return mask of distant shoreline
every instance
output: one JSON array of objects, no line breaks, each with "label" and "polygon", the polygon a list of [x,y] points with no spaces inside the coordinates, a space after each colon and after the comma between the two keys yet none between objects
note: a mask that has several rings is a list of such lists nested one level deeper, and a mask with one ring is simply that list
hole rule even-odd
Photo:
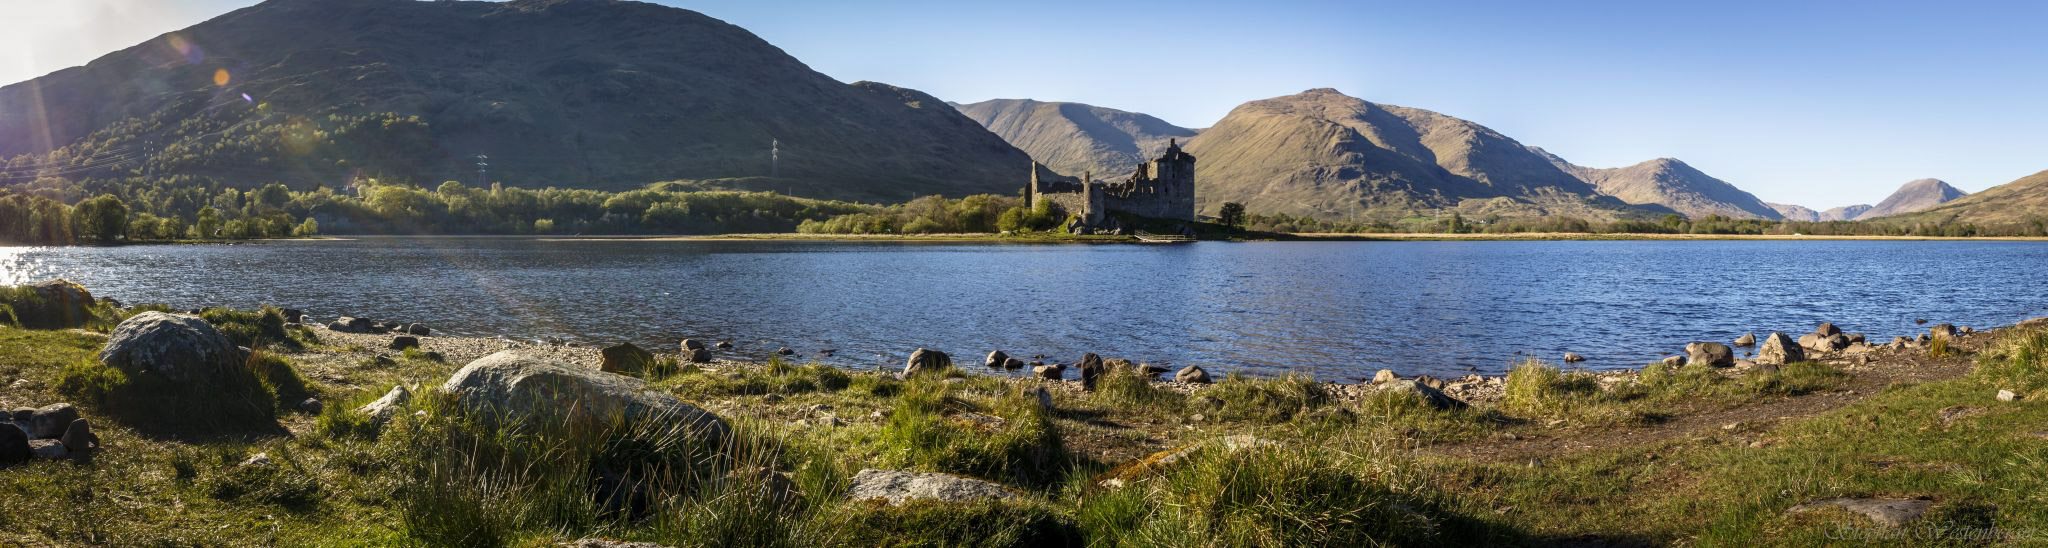
[{"label": "distant shoreline", "polygon": [[[1082,244],[1145,244],[1131,236],[1061,236],[1043,235],[1023,236],[977,233],[925,234],[815,234],[793,233],[740,233],[699,235],[501,235],[479,234],[388,234],[326,235],[306,237],[223,241],[196,240],[136,243],[122,245],[233,244],[278,241],[350,241],[372,238],[522,239],[544,241],[629,241],[652,242],[786,241],[791,242],[913,242],[958,243],[962,242],[1038,244],[1057,243]],[[1769,241],[1983,241],[2048,242],[2048,237],[2007,236],[1951,237],[1928,236],[1837,235],[1668,234],[1650,233],[1333,233],[1253,233],[1241,238],[1203,241],[1287,242],[1392,241],[1725,241],[1746,240]]]}]

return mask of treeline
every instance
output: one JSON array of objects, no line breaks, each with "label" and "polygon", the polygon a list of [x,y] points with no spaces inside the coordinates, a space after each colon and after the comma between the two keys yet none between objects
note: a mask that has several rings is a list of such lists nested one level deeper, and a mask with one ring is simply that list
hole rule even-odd
[{"label": "treeline", "polygon": [[1067,218],[1053,211],[1044,202],[1035,208],[1024,207],[1022,198],[985,194],[968,196],[957,200],[936,196],[921,197],[908,202],[867,211],[836,216],[821,220],[805,221],[797,227],[798,232],[812,234],[932,234],[955,233],[1015,233],[1048,232],[1063,229]]},{"label": "treeline", "polygon": [[1280,214],[1266,215],[1254,213],[1247,215],[1246,226],[1253,231],[1291,233],[1434,233],[1469,234],[1560,233],[1594,234],[1798,235],[1849,236],[1976,237],[2048,237],[2048,217],[2033,219],[2023,223],[1987,225],[1950,220],[1939,222],[1908,222],[1879,220],[1815,222],[1738,219],[1715,215],[1694,219],[1669,214],[1657,220],[1626,219],[1606,222],[1563,216],[1516,218],[1494,217],[1471,219],[1457,213],[1387,222],[1382,221],[1355,223],[1322,220]]},{"label": "treeline", "polygon": [[[78,185],[46,180],[14,189],[0,188],[0,241],[37,245],[185,240],[277,238],[324,234],[702,234],[794,231],[804,222],[892,211],[882,206],[798,198],[763,192],[697,190],[686,185],[665,183],[626,192],[549,188],[534,190],[510,187],[473,188],[451,180],[433,189],[363,180],[346,189],[321,187],[300,192],[276,183],[245,190],[168,177],[151,182],[93,180]],[[978,222],[946,217],[949,228]],[[1002,211],[982,204],[988,218],[995,219]]]}]

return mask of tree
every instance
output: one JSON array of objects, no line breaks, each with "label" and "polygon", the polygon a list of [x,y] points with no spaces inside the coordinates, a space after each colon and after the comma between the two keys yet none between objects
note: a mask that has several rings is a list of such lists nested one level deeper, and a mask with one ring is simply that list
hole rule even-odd
[{"label": "tree", "polygon": [[217,210],[212,207],[204,207],[198,211],[195,223],[192,226],[192,236],[198,239],[210,239],[216,237],[221,226],[222,221]]},{"label": "tree", "polygon": [[1231,228],[1240,230],[1244,228],[1246,223],[1246,212],[1243,204],[1235,202],[1226,202],[1221,207],[1219,214],[1219,219],[1222,224]]},{"label": "tree", "polygon": [[102,195],[97,197],[81,201],[74,207],[73,219],[76,224],[76,233],[104,244],[114,243],[127,234],[129,219],[129,207],[119,199],[111,195]]}]

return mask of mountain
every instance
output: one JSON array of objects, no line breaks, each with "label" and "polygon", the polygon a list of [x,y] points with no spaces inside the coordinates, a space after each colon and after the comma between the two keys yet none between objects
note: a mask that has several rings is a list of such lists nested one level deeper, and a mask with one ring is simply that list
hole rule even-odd
[{"label": "mountain", "polygon": [[1026,99],[997,99],[955,106],[957,109],[1054,171],[1074,176],[1090,172],[1103,179],[1129,175],[1140,164],[1158,156],[1172,139],[1186,140],[1196,135],[1198,131],[1176,126],[1152,116],[1078,103],[1037,101]]},{"label": "mountain", "polygon": [[1819,221],[1840,221],[1857,220],[1871,210],[1873,206],[1865,204],[1856,204],[1828,209],[1819,215]]},{"label": "mountain", "polygon": [[1333,220],[1367,217],[1383,219],[1449,208],[1468,214],[1512,216],[1570,215],[1596,221],[1643,216],[1651,213],[1602,195],[1591,185],[1563,171],[1518,142],[1478,124],[1426,110],[1371,103],[1328,89],[1315,89],[1298,94],[1245,103],[1188,142],[1184,149],[1197,157],[1198,207],[1213,214],[1224,202],[1239,202],[1256,213],[1304,215]]},{"label": "mountain", "polygon": [[1768,203],[1768,205],[1780,214],[1783,219],[1792,221],[1815,222],[1820,221],[1820,212],[1798,205],[1788,204]]},{"label": "mountain", "polygon": [[1937,179],[1919,179],[1907,183],[1871,209],[1857,217],[1860,218],[1875,218],[1927,210],[1966,196],[1965,192]]},{"label": "mountain", "polygon": [[1753,195],[1726,182],[1708,175],[1679,160],[1668,158],[1660,158],[1621,168],[1593,168],[1576,165],[1539,148],[1531,147],[1532,151],[1544,157],[1560,169],[1594,186],[1600,192],[1631,204],[1664,206],[1690,218],[1718,215],[1726,217],[1776,220],[1783,217],[1779,212]]},{"label": "mountain", "polygon": [[[49,75],[0,89],[0,175],[16,181],[51,174],[69,177],[186,176],[244,186],[282,180],[294,186],[335,185],[357,174],[432,184],[445,179],[476,181],[478,154],[486,154],[490,179],[514,184],[625,188],[670,179],[721,180],[726,186],[789,190],[817,196],[901,200],[913,193],[1015,193],[1029,157],[938,99],[914,90],[870,82],[845,84],[820,73],[744,29],[692,11],[638,2],[607,0],[518,0],[510,2],[424,2],[412,0],[270,0]],[[771,166],[771,143],[779,143],[779,166]]]},{"label": "mountain", "polygon": [[1932,223],[1961,222],[1990,227],[2009,227],[2021,225],[2038,225],[2048,221],[2048,171],[2042,171],[2014,181],[1961,197],[1927,210],[1882,218],[1888,222],[1913,223],[1921,222]]}]

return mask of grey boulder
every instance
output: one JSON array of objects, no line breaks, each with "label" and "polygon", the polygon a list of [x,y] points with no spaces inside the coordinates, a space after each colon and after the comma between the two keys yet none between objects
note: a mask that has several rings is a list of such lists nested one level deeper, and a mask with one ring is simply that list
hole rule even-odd
[{"label": "grey boulder", "polygon": [[855,474],[846,499],[854,501],[882,500],[891,505],[899,505],[912,500],[927,500],[957,503],[1012,499],[1020,496],[1017,492],[998,484],[982,480],[943,473],[921,473],[887,470],[865,469]]},{"label": "grey boulder", "polygon": [[502,351],[477,360],[461,368],[444,383],[441,390],[453,396],[466,408],[527,423],[550,424],[596,420],[652,421],[656,424],[671,425],[716,447],[728,438],[729,428],[722,418],[651,387],[639,379],[576,367],[548,359],[527,356],[515,351]]},{"label": "grey boulder", "polygon": [[174,381],[189,381],[242,367],[248,357],[224,335],[207,322],[195,317],[145,311],[128,319],[117,326],[98,357],[103,364],[131,373],[155,374]]},{"label": "grey boulder", "polygon": [[1686,363],[1708,364],[1713,367],[1731,367],[1735,364],[1733,351],[1729,346],[1716,342],[1694,342],[1686,345]]}]

